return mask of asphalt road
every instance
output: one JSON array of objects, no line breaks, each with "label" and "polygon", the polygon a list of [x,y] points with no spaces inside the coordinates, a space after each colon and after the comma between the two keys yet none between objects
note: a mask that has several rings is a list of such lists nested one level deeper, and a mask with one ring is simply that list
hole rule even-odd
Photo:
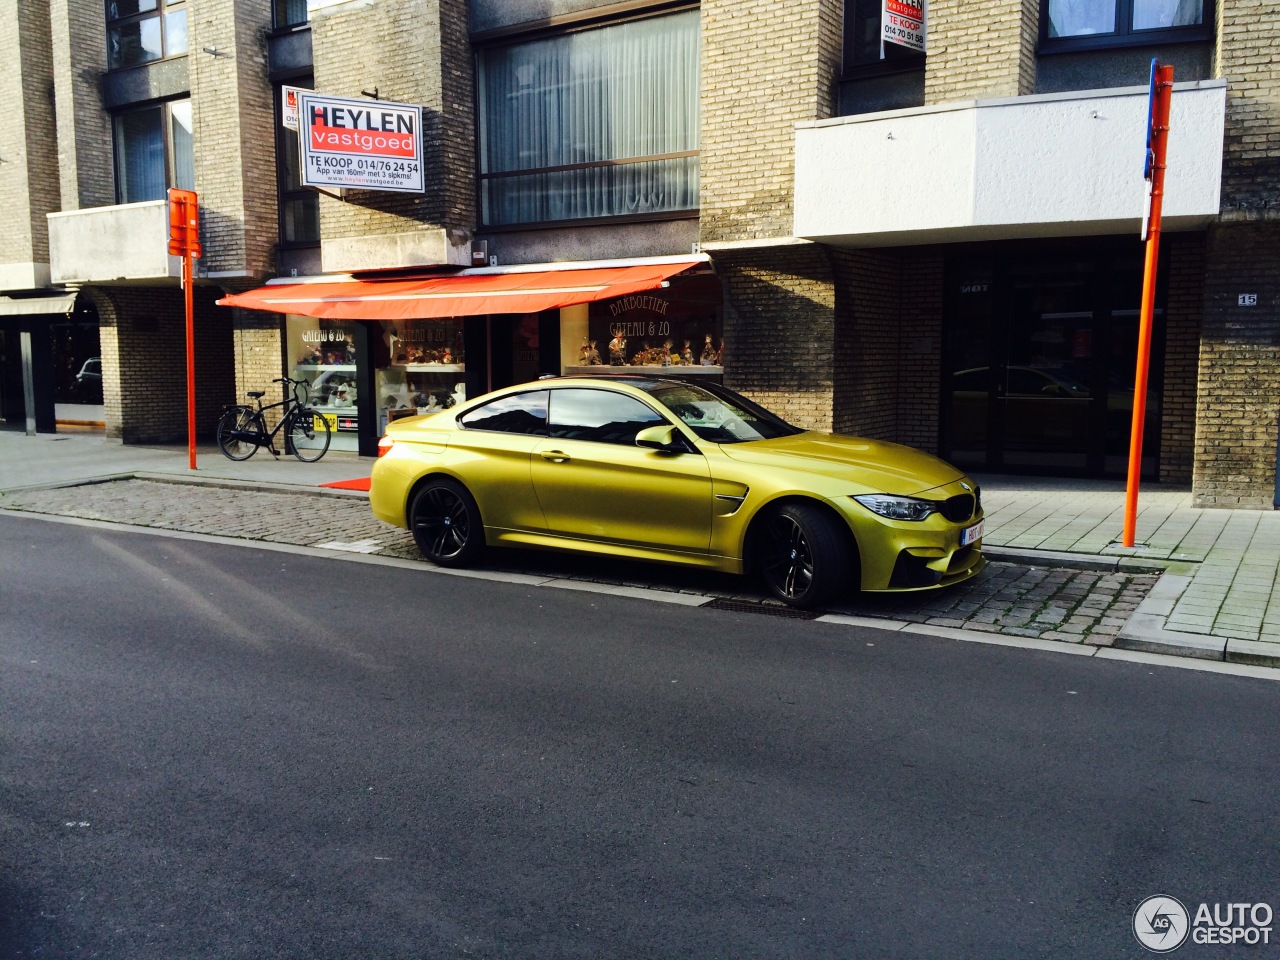
[{"label": "asphalt road", "polygon": [[[1143,898],[1166,893],[1187,903],[1265,901],[1280,910],[1277,863],[1280,683],[511,584],[31,520],[0,519],[0,958],[211,958],[1142,957],[1130,920]],[[1271,947],[1186,946],[1178,957],[1275,957]]]}]

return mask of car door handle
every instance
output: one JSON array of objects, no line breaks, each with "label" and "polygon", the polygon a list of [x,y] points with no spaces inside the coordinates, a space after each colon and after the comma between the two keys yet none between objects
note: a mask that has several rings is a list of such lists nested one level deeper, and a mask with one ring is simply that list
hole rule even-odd
[{"label": "car door handle", "polygon": [[540,454],[543,459],[558,463],[569,462],[572,459],[562,451],[554,450],[549,451],[542,451]]}]

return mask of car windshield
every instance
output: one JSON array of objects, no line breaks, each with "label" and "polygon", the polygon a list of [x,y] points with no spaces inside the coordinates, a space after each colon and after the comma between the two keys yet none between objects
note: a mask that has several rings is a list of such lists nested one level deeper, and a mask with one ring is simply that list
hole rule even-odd
[{"label": "car windshield", "polygon": [[717,443],[736,443],[794,435],[805,431],[786,422],[762,407],[734,392],[718,385],[651,381],[636,384],[665,406],[701,439]]}]

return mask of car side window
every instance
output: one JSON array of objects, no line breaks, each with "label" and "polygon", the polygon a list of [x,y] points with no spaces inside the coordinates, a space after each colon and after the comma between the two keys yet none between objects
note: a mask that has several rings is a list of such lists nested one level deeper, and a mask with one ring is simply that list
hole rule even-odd
[{"label": "car side window", "polygon": [[638,399],[608,389],[574,389],[552,390],[550,401],[550,437],[629,445],[634,445],[637,432],[648,427],[666,425],[669,421]]},{"label": "car side window", "polygon": [[536,390],[502,397],[491,402],[463,413],[458,419],[463,428],[517,434],[545,436],[547,432],[548,391]]}]

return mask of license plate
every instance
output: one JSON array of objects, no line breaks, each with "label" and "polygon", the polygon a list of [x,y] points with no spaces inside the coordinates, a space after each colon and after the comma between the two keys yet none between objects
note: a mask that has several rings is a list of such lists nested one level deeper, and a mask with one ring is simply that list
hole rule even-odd
[{"label": "license plate", "polygon": [[972,544],[983,537],[985,521],[979,521],[978,523],[964,529],[961,534],[960,541],[961,546]]}]

